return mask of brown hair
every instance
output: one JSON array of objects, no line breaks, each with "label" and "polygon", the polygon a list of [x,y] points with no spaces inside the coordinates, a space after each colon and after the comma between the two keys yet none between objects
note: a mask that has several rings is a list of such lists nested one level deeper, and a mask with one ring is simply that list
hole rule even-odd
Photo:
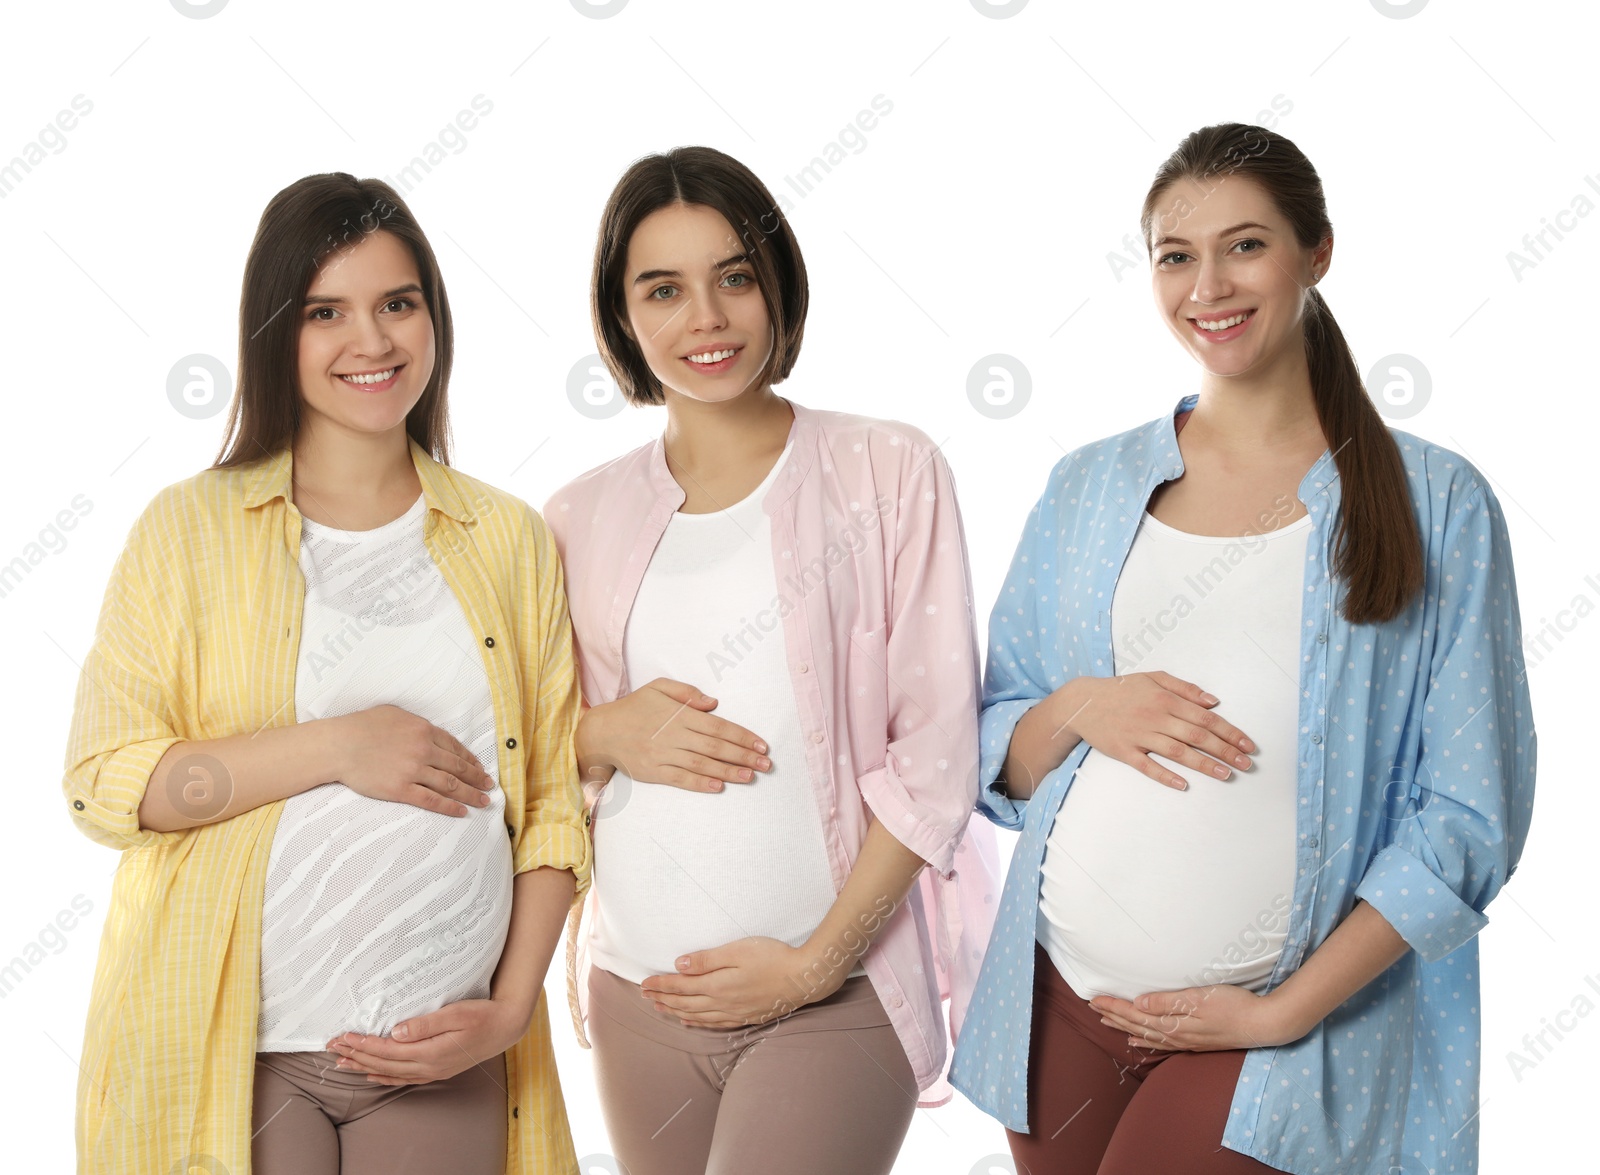
[{"label": "brown hair", "polygon": [[242,465],[273,453],[292,442],[301,423],[302,403],[296,370],[303,299],[324,259],[359,243],[374,231],[389,232],[411,248],[435,334],[435,365],[424,392],[405,420],[408,435],[443,464],[449,461],[447,390],[453,351],[453,333],[447,296],[434,252],[412,214],[392,187],[376,179],[359,180],[345,172],[303,177],[276,194],[264,210],[246,260],[241,294],[238,384],[214,469]]},{"label": "brown hair", "polygon": [[[1306,356],[1320,427],[1333,454],[1341,484],[1340,519],[1331,571],[1347,583],[1342,615],[1353,624],[1379,623],[1396,617],[1423,586],[1423,551],[1398,446],[1369,396],[1349,346],[1319,290],[1310,287],[1303,324]],[[1209,188],[1217,177],[1241,176],[1258,182],[1289,223],[1301,248],[1314,248],[1333,235],[1320,178],[1303,153],[1289,139],[1259,126],[1229,123],[1205,127],[1189,135],[1159,168],[1144,203],[1140,222],[1148,250],[1154,242],[1157,207],[1167,189],[1179,180],[1193,180]]]},{"label": "brown hair", "polygon": [[702,205],[720,212],[741,239],[767,310],[773,336],[772,352],[757,382],[776,384],[789,376],[800,349],[808,303],[808,279],[799,246],[777,202],[755,174],[733,157],[709,147],[690,146],[644,157],[633,163],[616,185],[602,214],[591,279],[591,315],[600,354],[625,397],[634,404],[664,403],[661,385],[649,368],[636,342],[626,334],[625,269],[629,243],[640,222],[657,210],[675,204]]}]

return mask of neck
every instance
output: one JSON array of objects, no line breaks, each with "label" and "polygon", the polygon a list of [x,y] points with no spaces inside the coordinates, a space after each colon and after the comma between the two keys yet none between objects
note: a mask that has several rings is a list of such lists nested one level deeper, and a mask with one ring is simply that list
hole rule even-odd
[{"label": "neck", "polygon": [[667,387],[664,392],[669,415],[663,441],[670,461],[691,472],[734,464],[785,445],[794,416],[790,404],[766,386],[723,402],[705,402],[682,395]]},{"label": "neck", "polygon": [[404,424],[381,434],[357,433],[331,426],[314,418],[304,423],[293,444],[293,483],[300,488],[317,490],[335,497],[381,499],[417,481]]},{"label": "neck", "polygon": [[1298,346],[1267,369],[1238,376],[1219,376],[1208,373],[1202,378],[1199,399],[1183,434],[1186,442],[1202,441],[1219,449],[1238,452],[1274,449],[1298,443],[1320,444],[1321,428],[1304,352]]}]

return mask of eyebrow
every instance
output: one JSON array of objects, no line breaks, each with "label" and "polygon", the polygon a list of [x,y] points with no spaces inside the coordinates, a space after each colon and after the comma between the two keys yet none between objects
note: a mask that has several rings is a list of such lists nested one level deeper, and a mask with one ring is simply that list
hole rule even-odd
[{"label": "eyebrow", "polygon": [[[307,295],[303,301],[303,305],[313,305],[330,304],[337,305],[346,303],[348,299],[337,296],[319,296]],[[380,296],[380,300],[386,300],[405,293],[423,293],[422,288],[416,283],[410,283],[387,291]]]},{"label": "eyebrow", "polygon": [[[1221,230],[1216,234],[1218,238],[1226,237],[1244,229],[1258,229],[1266,231],[1272,231],[1268,226],[1254,222],[1243,222]],[[1154,243],[1158,247],[1169,243],[1183,245],[1188,245],[1192,242],[1185,239],[1172,236],[1165,236]]]},{"label": "eyebrow", "polygon": [[[633,279],[633,284],[636,285],[664,278],[682,278],[681,271],[666,269],[656,269],[642,272]],[[749,262],[749,256],[745,253],[740,253],[714,263],[712,268],[722,270],[738,264]]]}]

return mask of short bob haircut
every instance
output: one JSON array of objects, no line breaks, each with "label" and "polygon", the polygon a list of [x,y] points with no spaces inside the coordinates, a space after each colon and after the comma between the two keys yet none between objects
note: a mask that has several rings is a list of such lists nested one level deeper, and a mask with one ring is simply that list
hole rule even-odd
[{"label": "short bob haircut", "polygon": [[603,213],[595,252],[591,285],[591,316],[600,353],[623,395],[633,404],[664,404],[662,387],[626,330],[626,259],[631,236],[644,219],[661,208],[677,204],[701,205],[719,212],[740,237],[767,310],[773,334],[773,351],[757,383],[776,384],[788,377],[800,350],[809,298],[807,274],[799,246],[777,201],[752,171],[731,156],[709,147],[689,146],[645,157],[632,164],[613,190]]},{"label": "short bob haircut", "polygon": [[377,179],[359,179],[345,172],[306,176],[278,192],[264,210],[246,260],[241,294],[238,384],[214,468],[237,466],[270,456],[293,443],[303,417],[298,375],[298,349],[305,295],[321,265],[378,231],[389,232],[407,245],[414,257],[435,336],[435,366],[423,393],[405,421],[408,435],[441,464],[449,461],[447,391],[453,356],[453,332],[449,305],[436,257],[419,225],[394,188]]}]

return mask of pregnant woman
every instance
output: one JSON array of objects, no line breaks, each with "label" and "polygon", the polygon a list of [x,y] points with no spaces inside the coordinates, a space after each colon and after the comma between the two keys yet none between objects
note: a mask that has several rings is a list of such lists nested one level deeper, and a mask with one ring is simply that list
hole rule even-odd
[{"label": "pregnant woman", "polygon": [[1158,314],[1201,369],[1199,391],[1153,422],[1076,450],[1058,463],[1031,514],[991,619],[982,719],[982,806],[998,824],[1021,832],[951,1082],[1004,1123],[1019,1173],[1172,1173],[1470,1171],[1476,1169],[1480,1022],[1476,932],[1519,858],[1530,821],[1535,755],[1511,553],[1499,504],[1482,474],[1457,454],[1382,424],[1322,294],[1334,243],[1318,174],[1292,142],[1258,127],[1227,123],[1192,133],[1158,171],[1141,215]]},{"label": "pregnant woman", "polygon": [[666,405],[664,436],[573,481],[545,506],[567,568],[586,710],[576,740],[586,781],[608,782],[594,822],[597,870],[586,1000],[601,1102],[616,1155],[631,1175],[866,1175],[890,1170],[920,1096],[939,1083],[947,1047],[940,1000],[948,990],[957,1021],[987,929],[984,861],[967,835],[977,782],[977,654],[965,546],[953,483],[939,450],[913,426],[805,407],[774,394],[797,358],[809,296],[799,246],[771,194],[739,161],[704,147],[643,158],[619,180],[603,215],[592,286],[593,321],[610,370],[633,403]]},{"label": "pregnant woman", "polygon": [[588,843],[571,741],[580,706],[560,567],[548,529],[527,504],[448,467],[446,396],[453,348],[448,300],[433,252],[409,211],[387,184],[333,173],[305,178],[279,193],[264,212],[244,269],[239,386],[223,451],[214,467],[162,491],[140,517],[115,568],[77,694],[64,787],[74,821],[93,840],[124,850],[104,931],[84,1044],[76,1130],[81,1171],[114,1173],[202,1169],[273,1175],[374,1175],[402,1171],[503,1175],[576,1169],[554,1064],[541,985],[568,907],[588,876]]}]

